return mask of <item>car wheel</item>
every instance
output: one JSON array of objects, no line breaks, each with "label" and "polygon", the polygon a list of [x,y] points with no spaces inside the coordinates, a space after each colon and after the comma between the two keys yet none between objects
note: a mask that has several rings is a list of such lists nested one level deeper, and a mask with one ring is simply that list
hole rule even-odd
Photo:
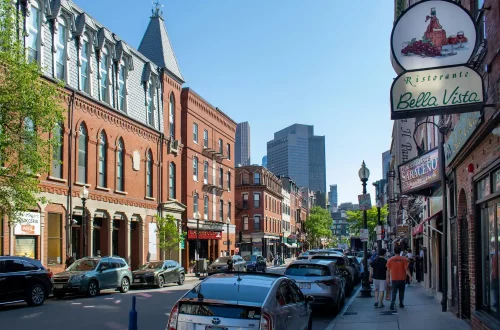
[{"label": "car wheel", "polygon": [[177,284],[179,285],[183,285],[185,280],[185,276],[182,272],[179,276],[179,278]]},{"label": "car wheel", "polygon": [[123,293],[125,293],[129,291],[130,287],[130,282],[128,278],[127,277],[123,277],[120,288],[120,292]]},{"label": "car wheel", "polygon": [[39,306],[43,304],[45,300],[46,296],[45,290],[42,285],[38,284],[36,284],[31,287],[27,300],[28,305],[33,306]]},{"label": "car wheel", "polygon": [[164,287],[165,281],[163,276],[159,276],[158,279],[157,287],[160,288]]},{"label": "car wheel", "polygon": [[99,292],[98,283],[94,280],[93,280],[89,282],[86,294],[87,294],[88,297],[93,297],[97,296],[98,292]]},{"label": "car wheel", "polygon": [[60,299],[64,298],[65,294],[65,292],[64,291],[54,290],[53,289],[53,294],[56,299]]}]

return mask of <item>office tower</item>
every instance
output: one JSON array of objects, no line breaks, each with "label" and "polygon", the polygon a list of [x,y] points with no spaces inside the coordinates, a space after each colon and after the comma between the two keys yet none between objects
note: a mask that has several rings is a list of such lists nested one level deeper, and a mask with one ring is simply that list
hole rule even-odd
[{"label": "office tower", "polygon": [[390,154],[390,150],[386,151],[387,152],[382,153],[382,164],[383,176],[382,176],[386,181],[387,179],[387,174],[389,170],[390,163],[392,155]]},{"label": "office tower", "polygon": [[250,161],[250,126],[248,122],[237,123],[236,133],[235,154],[235,164],[238,166],[247,166],[251,164]]},{"label": "office tower", "polygon": [[266,168],[268,167],[267,156],[268,155],[266,155],[262,157],[262,166]]},{"label": "office tower", "polygon": [[337,209],[338,207],[338,198],[337,185],[335,184],[329,186],[330,189],[329,194],[329,199],[330,207],[333,209]]}]

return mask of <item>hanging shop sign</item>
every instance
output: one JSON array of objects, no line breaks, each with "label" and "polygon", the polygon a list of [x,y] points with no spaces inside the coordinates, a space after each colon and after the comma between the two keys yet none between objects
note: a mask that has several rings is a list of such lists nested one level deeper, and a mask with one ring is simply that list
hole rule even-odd
[{"label": "hanging shop sign", "polygon": [[391,36],[391,46],[392,56],[400,67],[405,70],[414,70],[464,64],[468,62],[472,56],[477,42],[477,35],[476,26],[473,18],[467,10],[455,2],[444,0],[430,0],[419,2],[408,8],[398,19],[393,28]]},{"label": "hanging shop sign", "polygon": [[18,217],[15,227],[14,232],[15,235],[23,235],[40,236],[40,228],[41,218],[40,213],[34,212],[22,212]]},{"label": "hanging shop sign", "polygon": [[431,186],[440,180],[438,149],[436,148],[426,153],[419,157],[399,166],[399,173],[401,192],[404,194],[417,191]]},{"label": "hanging shop sign", "polygon": [[410,71],[400,74],[394,81],[391,88],[391,119],[398,119],[422,116],[439,115],[453,113],[473,112],[481,110],[484,105],[484,91],[482,77],[472,68],[460,65],[455,66],[415,71]]},{"label": "hanging shop sign", "polygon": [[217,231],[213,231],[199,230],[200,231],[188,229],[188,239],[197,239],[208,240],[221,240],[222,238],[221,232]]},{"label": "hanging shop sign", "polygon": [[445,162],[446,166],[448,166],[465,144],[479,125],[481,122],[481,111],[467,113],[461,115],[458,121],[455,125],[453,130],[450,134],[444,146],[445,150]]}]

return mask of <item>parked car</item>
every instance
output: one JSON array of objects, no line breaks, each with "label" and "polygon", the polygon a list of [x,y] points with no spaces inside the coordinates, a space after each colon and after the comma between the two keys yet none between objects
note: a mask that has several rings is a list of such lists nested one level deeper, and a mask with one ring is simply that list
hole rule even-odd
[{"label": "parked car", "polygon": [[286,268],[284,275],[293,280],[294,280],[304,294],[314,297],[314,305],[333,306],[334,312],[339,312],[345,301],[345,284],[344,280],[336,266],[334,261],[317,259],[310,260],[301,260],[293,262]]},{"label": "parked car", "polygon": [[154,286],[161,288],[167,283],[176,283],[180,285],[184,284],[185,276],[185,269],[175,261],[171,260],[164,261],[159,261],[149,262],[143,265],[139,269],[132,271],[133,280],[131,284],[132,287],[141,286]]},{"label": "parked car", "polygon": [[347,258],[350,266],[353,268],[354,272],[354,281],[356,284],[360,282],[362,278],[361,267],[361,266],[356,258],[357,257],[348,256]]},{"label": "parked car", "polygon": [[265,258],[261,255],[248,255],[243,257],[243,258],[246,262],[246,270],[249,271],[259,271],[266,272],[267,268],[267,266]]},{"label": "parked car", "polygon": [[206,279],[184,295],[174,306],[171,311],[166,329],[170,330],[185,329],[210,329],[214,330],[227,329],[312,330],[311,302],[315,299],[303,294],[296,284],[284,276],[266,273],[226,273],[224,274],[216,274]]},{"label": "parked car", "polygon": [[333,253],[324,253],[311,256],[310,259],[315,260],[315,259],[330,260],[334,262],[339,270],[341,275],[345,278],[345,289],[346,295],[350,295],[350,294],[354,288],[355,282],[355,277],[354,270],[349,264],[347,257],[343,256]]},{"label": "parked car", "polygon": [[10,303],[26,302],[29,306],[41,306],[52,291],[52,280],[51,282],[52,273],[44,267],[39,260],[23,257],[8,256],[6,257],[0,257],[0,305]]},{"label": "parked car", "polygon": [[87,257],[75,261],[64,272],[53,275],[54,286],[53,293],[56,298],[62,298],[67,293],[85,293],[88,297],[93,297],[99,294],[100,290],[107,289],[119,289],[123,294],[129,290],[132,277],[132,273],[129,266],[123,258],[117,257]]},{"label": "parked car", "polygon": [[232,257],[226,256],[217,258],[214,262],[207,267],[207,271],[208,275],[210,275],[221,272],[228,272],[228,262],[231,258],[233,262],[233,271],[237,271],[246,272],[246,262],[241,256],[237,255],[233,255]]}]

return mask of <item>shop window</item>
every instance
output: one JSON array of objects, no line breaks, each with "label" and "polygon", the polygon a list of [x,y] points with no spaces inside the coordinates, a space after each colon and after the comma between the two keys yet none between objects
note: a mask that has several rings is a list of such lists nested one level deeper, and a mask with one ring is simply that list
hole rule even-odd
[{"label": "shop window", "polygon": [[36,250],[36,237],[34,236],[16,236],[15,243],[15,256],[19,256],[28,257],[33,259],[37,259]]},{"label": "shop window", "polygon": [[493,173],[493,191],[496,192],[500,191],[500,168]]},{"label": "shop window", "polygon": [[489,195],[490,193],[490,177],[488,176],[483,179],[480,180],[477,184],[477,199],[481,199]]},{"label": "shop window", "polygon": [[60,214],[48,213],[48,235],[47,258],[47,265],[56,264],[61,264],[63,260],[62,251],[62,215]]}]

